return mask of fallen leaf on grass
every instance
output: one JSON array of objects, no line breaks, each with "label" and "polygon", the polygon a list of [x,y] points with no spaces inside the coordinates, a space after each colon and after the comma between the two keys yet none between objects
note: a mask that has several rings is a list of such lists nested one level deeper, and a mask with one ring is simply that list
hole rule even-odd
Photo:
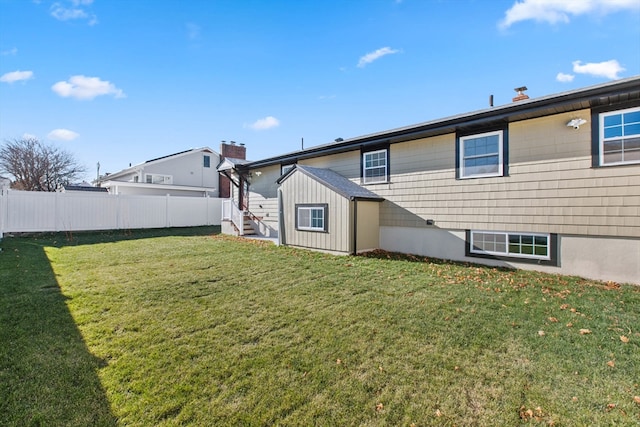
[{"label": "fallen leaf on grass", "polygon": [[551,322],[558,322],[558,319],[554,317],[550,317],[547,319]]},{"label": "fallen leaf on grass", "polygon": [[592,331],[588,329],[580,329],[579,332],[581,335],[590,334],[592,333]]},{"label": "fallen leaf on grass", "polygon": [[620,336],[620,340],[624,343],[628,343],[629,342],[629,338],[623,335],[624,336]]},{"label": "fallen leaf on grass", "polygon": [[337,359],[336,362],[337,365],[340,365],[342,363],[341,359]]},{"label": "fallen leaf on grass", "polygon": [[566,324],[567,327],[571,327],[574,325],[572,324],[574,323],[570,322]]},{"label": "fallen leaf on grass", "polygon": [[384,408],[384,407],[383,403],[380,403],[376,404],[376,412],[379,412],[383,410]]},{"label": "fallen leaf on grass", "polygon": [[539,330],[538,333],[539,336],[544,336],[545,334],[546,333],[542,330]]},{"label": "fallen leaf on grass", "polygon": [[615,367],[615,362],[612,360],[611,360],[607,362],[607,365],[611,367]]},{"label": "fallen leaf on grass", "polygon": [[634,399],[635,403],[636,403],[640,405],[640,396],[634,396],[633,401]]},{"label": "fallen leaf on grass", "polygon": [[608,404],[607,405],[607,411],[610,411],[616,407],[616,404],[614,403],[610,403]]},{"label": "fallen leaf on grass", "polygon": [[441,417],[443,415],[441,411],[438,409],[437,408],[435,413],[437,417]]},{"label": "fallen leaf on grass", "polygon": [[620,284],[610,281],[606,283],[605,289],[608,290],[616,290],[621,288]]}]

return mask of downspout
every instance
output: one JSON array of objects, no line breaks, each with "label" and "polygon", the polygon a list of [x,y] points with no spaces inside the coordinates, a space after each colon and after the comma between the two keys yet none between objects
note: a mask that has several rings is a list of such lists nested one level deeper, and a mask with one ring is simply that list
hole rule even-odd
[{"label": "downspout", "polygon": [[277,192],[278,206],[278,246],[286,244],[285,232],[284,221],[284,213],[282,193],[282,189],[278,188]]},{"label": "downspout", "polygon": [[354,206],[353,210],[354,214],[353,223],[353,250],[352,255],[357,255],[357,219],[358,215],[357,208],[357,199],[353,199]]}]

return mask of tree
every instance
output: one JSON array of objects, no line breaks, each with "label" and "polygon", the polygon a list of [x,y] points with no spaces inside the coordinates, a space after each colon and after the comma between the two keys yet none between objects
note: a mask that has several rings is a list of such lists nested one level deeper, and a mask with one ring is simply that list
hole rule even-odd
[{"label": "tree", "polygon": [[79,178],[87,170],[82,166],[78,165],[73,155],[59,148],[45,145],[35,138],[23,138],[6,141],[0,149],[0,173],[6,173],[13,177],[12,188],[29,191],[56,191],[59,187]]}]

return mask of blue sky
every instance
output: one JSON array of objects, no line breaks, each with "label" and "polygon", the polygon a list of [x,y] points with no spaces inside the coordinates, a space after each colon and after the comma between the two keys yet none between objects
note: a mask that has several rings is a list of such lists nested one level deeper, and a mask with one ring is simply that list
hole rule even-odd
[{"label": "blue sky", "polygon": [[97,161],[103,172],[115,172],[136,163],[191,148],[209,146],[218,152],[221,139],[246,144],[248,158],[255,160],[299,150],[303,137],[305,148],[326,143],[486,108],[492,94],[495,106],[510,103],[516,87],[526,85],[532,98],[584,87],[640,74],[640,0],[321,0],[313,1],[175,0],[0,0],[0,141],[32,136],[70,151],[87,169],[87,179],[95,178]]}]

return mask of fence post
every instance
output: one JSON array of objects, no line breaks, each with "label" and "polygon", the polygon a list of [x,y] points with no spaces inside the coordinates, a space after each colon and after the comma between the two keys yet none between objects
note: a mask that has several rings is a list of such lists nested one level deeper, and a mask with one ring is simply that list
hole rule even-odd
[{"label": "fence post", "polygon": [[165,227],[170,227],[170,217],[169,219],[170,211],[170,202],[169,198],[170,196],[167,192],[166,196],[166,200],[165,219]]},{"label": "fence post", "polygon": [[9,210],[5,207],[8,203],[8,190],[0,190],[0,239],[2,239],[4,231],[6,220],[6,215]]}]

